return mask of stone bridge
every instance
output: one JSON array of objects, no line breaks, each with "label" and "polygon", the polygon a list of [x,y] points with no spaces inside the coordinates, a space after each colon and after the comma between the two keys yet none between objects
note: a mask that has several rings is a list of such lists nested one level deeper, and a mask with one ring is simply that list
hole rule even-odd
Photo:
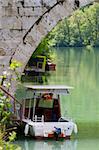
[{"label": "stone bridge", "polygon": [[75,0],[0,0],[0,74],[2,74],[2,71],[9,67],[11,60],[17,60],[21,62],[22,66],[20,70],[18,71],[22,73],[31,56],[43,38],[55,27],[58,22],[65,18],[69,16],[73,13],[73,11],[79,7],[83,7],[90,4],[94,2],[94,0],[79,0],[80,4],[78,7],[75,3]]}]

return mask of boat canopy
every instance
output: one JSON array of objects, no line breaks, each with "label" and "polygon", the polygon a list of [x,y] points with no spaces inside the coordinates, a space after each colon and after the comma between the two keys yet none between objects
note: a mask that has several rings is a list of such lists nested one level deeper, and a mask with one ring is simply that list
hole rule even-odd
[{"label": "boat canopy", "polygon": [[69,90],[72,89],[73,89],[73,87],[62,85],[25,85],[25,87],[31,90],[33,90],[33,93],[49,93],[62,94],[69,94]]}]

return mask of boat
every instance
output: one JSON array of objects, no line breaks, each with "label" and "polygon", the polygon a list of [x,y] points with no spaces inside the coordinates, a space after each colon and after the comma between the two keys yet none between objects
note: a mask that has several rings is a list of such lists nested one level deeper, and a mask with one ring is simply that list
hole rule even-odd
[{"label": "boat", "polygon": [[44,73],[46,71],[55,71],[56,69],[56,64],[52,63],[52,61],[46,58],[46,56],[39,55],[34,58],[31,58],[31,60],[29,64],[25,67],[25,73],[28,74],[32,72],[33,73]]},{"label": "boat", "polygon": [[77,134],[77,126],[75,122],[71,119],[62,117],[61,114],[61,110],[60,103],[61,105],[60,96],[62,94],[69,94],[71,89],[73,89],[73,87],[66,86],[60,85],[25,85],[27,91],[32,93],[33,98],[28,98],[23,100],[23,110],[22,121],[24,124],[24,132],[25,136],[31,136],[35,138],[52,138],[57,140],[57,139],[61,138],[70,139],[71,136],[73,132]]},{"label": "boat", "polygon": [[26,73],[33,72],[45,72],[46,60],[46,56],[43,56],[39,55],[33,58],[31,58],[30,63],[26,66],[25,71]]},{"label": "boat", "polygon": [[47,71],[55,71],[56,69],[56,64],[55,64],[49,59],[48,58],[45,69]]}]

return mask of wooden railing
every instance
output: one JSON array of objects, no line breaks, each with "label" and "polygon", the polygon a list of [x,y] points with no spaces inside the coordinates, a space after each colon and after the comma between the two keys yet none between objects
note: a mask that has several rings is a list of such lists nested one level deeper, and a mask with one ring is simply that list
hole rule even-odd
[{"label": "wooden railing", "polygon": [[39,117],[36,115],[35,114],[33,121],[34,122],[44,122],[44,116],[43,115],[40,117]]}]

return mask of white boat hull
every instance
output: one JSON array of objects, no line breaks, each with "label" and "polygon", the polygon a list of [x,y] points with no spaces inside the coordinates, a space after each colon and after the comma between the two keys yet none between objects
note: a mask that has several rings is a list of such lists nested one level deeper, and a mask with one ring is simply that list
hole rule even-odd
[{"label": "white boat hull", "polygon": [[53,138],[54,136],[55,127],[58,128],[62,129],[61,130],[61,135],[60,133],[59,137],[66,138],[70,138],[71,134],[72,136],[73,130],[76,134],[77,130],[77,128],[76,124],[71,121],[67,122],[35,122],[28,120],[24,120],[25,124],[26,122],[25,131],[25,135],[28,135],[29,134],[34,137],[40,137],[49,138]]}]

